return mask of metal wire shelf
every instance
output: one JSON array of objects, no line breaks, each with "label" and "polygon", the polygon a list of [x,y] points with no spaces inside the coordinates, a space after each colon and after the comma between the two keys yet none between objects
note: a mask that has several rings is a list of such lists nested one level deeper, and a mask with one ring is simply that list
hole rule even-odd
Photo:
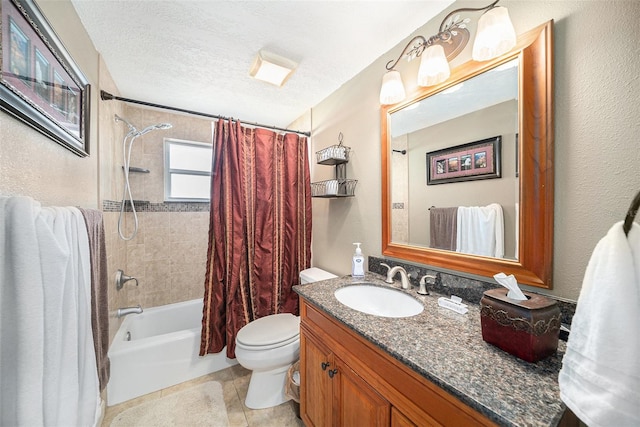
[{"label": "metal wire shelf", "polygon": [[312,197],[334,198],[341,197],[353,197],[355,192],[355,188],[358,181],[353,179],[332,179],[323,181],[311,183],[311,193]]}]

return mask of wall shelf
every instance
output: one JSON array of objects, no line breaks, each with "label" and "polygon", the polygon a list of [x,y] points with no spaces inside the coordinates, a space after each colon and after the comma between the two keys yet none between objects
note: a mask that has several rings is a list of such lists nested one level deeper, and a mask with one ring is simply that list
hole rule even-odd
[{"label": "wall shelf", "polygon": [[335,166],[335,179],[326,180],[318,182],[311,183],[311,196],[319,198],[328,198],[353,197],[358,180],[346,178],[346,165],[349,160],[350,147],[342,145],[342,134],[339,135],[340,144],[328,147],[316,152],[316,158],[317,164],[324,165]]}]

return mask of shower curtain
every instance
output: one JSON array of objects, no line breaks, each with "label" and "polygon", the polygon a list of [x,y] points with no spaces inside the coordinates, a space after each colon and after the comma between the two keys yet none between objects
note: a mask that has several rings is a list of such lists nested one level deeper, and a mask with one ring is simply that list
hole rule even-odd
[{"label": "shower curtain", "polygon": [[276,313],[298,313],[298,297],[291,287],[299,283],[299,271],[310,266],[311,216],[310,180],[307,139],[296,134],[278,134],[270,130],[245,128],[239,122],[219,120],[216,125],[211,185],[211,207],[200,354],[218,353],[227,345],[227,356],[235,359],[235,337],[241,327],[253,320]]}]

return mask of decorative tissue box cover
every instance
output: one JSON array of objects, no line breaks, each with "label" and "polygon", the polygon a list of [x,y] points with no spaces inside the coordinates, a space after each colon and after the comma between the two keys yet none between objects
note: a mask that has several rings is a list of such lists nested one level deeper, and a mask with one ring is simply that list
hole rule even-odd
[{"label": "decorative tissue box cover", "polygon": [[556,353],[561,319],[560,309],[554,300],[533,293],[523,292],[528,299],[519,301],[507,297],[507,288],[499,288],[485,291],[481,300],[481,322],[483,340],[528,362],[535,362]]}]

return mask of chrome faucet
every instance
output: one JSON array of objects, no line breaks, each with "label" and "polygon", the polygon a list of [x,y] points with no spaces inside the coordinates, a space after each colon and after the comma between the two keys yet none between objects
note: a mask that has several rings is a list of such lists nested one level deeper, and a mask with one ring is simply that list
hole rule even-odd
[{"label": "chrome faucet", "polygon": [[144,311],[140,305],[138,305],[134,307],[130,307],[118,308],[117,310],[117,314],[116,314],[118,318],[123,317],[130,314],[140,314]]},{"label": "chrome faucet", "polygon": [[382,263],[380,264],[388,269],[387,274],[385,281],[387,283],[393,284],[394,282],[393,278],[399,271],[401,278],[401,285],[402,289],[410,289],[409,277],[405,269],[401,266],[390,267],[387,263]]},{"label": "chrome faucet", "polygon": [[132,280],[134,281],[136,286],[138,286],[138,282],[137,278],[130,276],[125,275],[123,271],[124,270],[119,269],[116,273],[115,279],[116,289],[119,290],[123,288],[124,284],[125,283]]}]

